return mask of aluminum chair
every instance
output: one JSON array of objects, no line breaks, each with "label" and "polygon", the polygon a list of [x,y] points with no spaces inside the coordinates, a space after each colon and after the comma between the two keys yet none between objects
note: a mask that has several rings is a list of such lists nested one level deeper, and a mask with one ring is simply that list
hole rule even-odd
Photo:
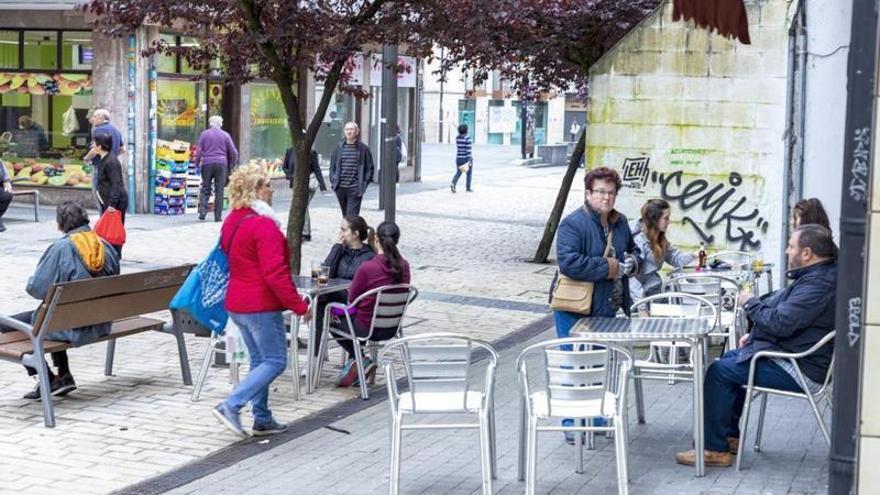
[{"label": "aluminum chair", "polygon": [[[690,343],[684,342],[651,342],[648,359],[639,359],[635,361],[631,376],[634,382],[637,417],[640,424],[645,424],[645,412],[642,380],[666,380],[673,384],[677,381],[693,381],[693,359],[704,359],[704,356],[694,356]],[[689,318],[702,317],[717,324],[717,307],[704,297],[688,293],[666,292],[643,298],[632,305],[633,312],[638,306],[649,305],[651,318]],[[669,363],[662,363],[656,350],[663,346],[669,346],[670,358]],[[677,354],[679,349],[687,349],[690,357],[688,362],[678,363]]]},{"label": "aluminum chair", "polygon": [[662,288],[663,292],[671,291],[696,295],[706,299],[714,305],[716,309],[717,324],[709,336],[723,338],[725,343],[722,353],[736,348],[739,336],[744,333],[745,323],[744,316],[740,309],[737,296],[742,287],[741,282],[734,278],[712,273],[694,273],[696,274],[678,275],[664,281]]},{"label": "aluminum chair", "polygon": [[[810,405],[826,443],[830,446],[831,442],[829,432],[818,406],[823,403],[831,410],[831,396],[830,387],[834,363],[834,354],[820,389],[814,393],[810,392],[806,384],[803,373],[797,362],[798,359],[811,355],[829,343],[833,344],[833,340],[836,332],[832,331],[809,349],[800,353],[788,353],[773,351],[759,351],[750,360],[749,375],[742,415],[740,421],[740,446],[737,457],[736,469],[741,471],[741,464],[745,449],[748,422],[751,402],[760,395],[761,401],[754,448],[755,452],[759,452],[761,448],[761,442],[767,399],[770,394],[806,399]],[[755,385],[755,374],[757,361],[763,358],[778,358],[787,360],[795,369],[802,392],[793,392],[758,386]]]},{"label": "aluminum chair", "polygon": [[[634,360],[630,350],[618,344],[575,338],[565,338],[546,341],[531,345],[521,352],[516,363],[521,388],[523,409],[521,415],[519,457],[519,480],[526,479],[526,494],[534,495],[536,491],[537,433],[545,431],[575,431],[578,456],[576,472],[583,473],[583,432],[613,432],[617,462],[618,492],[628,494],[627,437],[627,416],[626,391],[629,374]],[[539,352],[542,358],[542,369],[536,374],[544,376],[540,387],[530,382],[527,358]],[[574,426],[551,425],[539,426],[539,421],[545,420],[558,421],[565,418],[574,418]],[[606,418],[606,426],[592,426],[592,418]]]},{"label": "aluminum chair", "polygon": [[[371,359],[376,362],[378,351],[378,342],[372,339],[374,332],[378,329],[394,329],[394,335],[389,338],[402,337],[402,327],[406,311],[409,306],[418,296],[418,291],[415,287],[408,284],[395,284],[377,288],[366,292],[348,304],[336,303],[331,303],[326,306],[324,317],[324,327],[321,338],[317,365],[314,378],[315,382],[314,387],[317,388],[323,366],[325,353],[330,333],[334,334],[334,339],[347,339],[354,342],[356,350],[366,343],[370,344]],[[351,312],[364,300],[375,296],[372,321],[367,335],[362,337],[355,334]],[[369,396],[367,383],[365,378],[363,357],[361,352],[356,352],[355,356],[362,399],[367,400]],[[343,318],[347,320],[349,331],[344,331],[331,326],[330,311],[335,308],[341,310],[344,314]]]},{"label": "aluminum chair", "polygon": [[[493,391],[498,355],[489,344],[461,335],[449,333],[430,333],[390,341],[382,350],[378,357],[384,369],[392,418],[391,460],[389,486],[389,493],[395,495],[399,490],[402,430],[479,428],[480,434],[480,446],[482,477],[482,490],[484,494],[492,494],[492,479],[496,478],[494,412]],[[420,415],[455,414],[477,414],[478,423],[437,423],[403,424],[403,417]],[[488,354],[488,363],[485,374],[483,390],[473,390],[469,381],[474,349],[484,349]],[[402,361],[408,387],[407,391],[399,392],[397,374],[394,365],[395,357]]]}]

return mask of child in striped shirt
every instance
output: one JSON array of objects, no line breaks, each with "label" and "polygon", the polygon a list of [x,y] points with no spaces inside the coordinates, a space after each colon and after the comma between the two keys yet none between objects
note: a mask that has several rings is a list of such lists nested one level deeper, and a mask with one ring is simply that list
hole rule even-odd
[{"label": "child in striped shirt", "polygon": [[450,188],[452,193],[456,193],[456,185],[462,173],[466,173],[466,188],[467,192],[472,192],[472,175],[473,167],[471,146],[471,142],[468,133],[468,126],[464,124],[458,126],[459,133],[456,139],[457,152],[456,157],[456,165],[457,169],[451,183]]}]

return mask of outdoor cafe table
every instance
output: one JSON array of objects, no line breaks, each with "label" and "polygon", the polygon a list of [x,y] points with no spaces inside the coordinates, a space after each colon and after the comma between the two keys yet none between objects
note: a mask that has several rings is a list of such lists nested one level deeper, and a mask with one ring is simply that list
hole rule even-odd
[{"label": "outdoor cafe table", "polygon": [[628,344],[638,342],[665,341],[687,341],[693,346],[694,366],[693,393],[693,434],[696,456],[696,476],[700,477],[704,476],[704,457],[700,453],[704,452],[704,422],[703,399],[704,349],[710,328],[708,320],[704,318],[634,318],[586,317],[579,320],[571,330],[571,336],[586,339]]},{"label": "outdoor cafe table", "polygon": [[[309,304],[313,311],[317,311],[319,297],[335,292],[345,291],[351,286],[352,280],[337,278],[331,278],[325,285],[319,285],[316,280],[308,276],[294,275],[293,281],[300,294]],[[315,357],[315,345],[318,345],[317,338],[315,313],[309,322],[309,329],[307,345],[307,360],[306,385],[308,394],[313,393],[318,379],[318,372]],[[294,315],[292,326],[292,338],[296,337],[299,327],[300,318]],[[294,369],[294,383],[299,384],[299,369]],[[299,394],[297,389],[297,400]]]}]

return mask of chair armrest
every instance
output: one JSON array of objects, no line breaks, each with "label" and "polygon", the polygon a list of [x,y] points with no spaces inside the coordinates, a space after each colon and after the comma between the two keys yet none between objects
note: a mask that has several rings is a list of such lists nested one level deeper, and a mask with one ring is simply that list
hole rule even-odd
[{"label": "chair armrest", "polygon": [[13,318],[9,316],[0,314],[0,323],[6,326],[25,333],[28,337],[32,338],[34,337],[33,328],[32,326],[19,320]]},{"label": "chair armrest", "polygon": [[835,336],[836,332],[832,331],[827,334],[819,341],[810,348],[799,353],[788,353],[776,351],[760,351],[753,356],[751,360],[755,360],[764,357],[799,359],[812,354],[825,345]]},{"label": "chair armrest", "polygon": [[386,385],[388,393],[388,400],[394,414],[396,415],[398,407],[399,393],[397,386],[397,374],[392,361],[388,360],[383,363],[383,367],[386,378]]}]

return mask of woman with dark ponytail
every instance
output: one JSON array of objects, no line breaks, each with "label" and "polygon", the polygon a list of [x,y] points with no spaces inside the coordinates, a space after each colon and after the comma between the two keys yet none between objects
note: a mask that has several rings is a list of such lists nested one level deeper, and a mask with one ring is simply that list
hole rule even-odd
[{"label": "woman with dark ponytail", "polygon": [[[370,236],[369,243],[376,254],[373,258],[361,264],[357,270],[347,295],[350,303],[366,292],[384,286],[398,284],[409,284],[411,279],[409,264],[400,253],[397,246],[400,238],[400,230],[394,222],[387,221],[380,224]],[[360,302],[353,320],[356,335],[366,336],[369,332],[373,316],[375,297],[368,297]],[[347,339],[341,339],[337,342],[348,352],[349,358],[344,367],[337,382],[338,386],[347,387],[352,385],[358,376],[354,358],[355,347],[352,341]],[[394,337],[395,328],[376,328],[371,340],[387,340]],[[364,357],[365,375],[368,379],[375,372],[376,366],[370,359]]]}]

